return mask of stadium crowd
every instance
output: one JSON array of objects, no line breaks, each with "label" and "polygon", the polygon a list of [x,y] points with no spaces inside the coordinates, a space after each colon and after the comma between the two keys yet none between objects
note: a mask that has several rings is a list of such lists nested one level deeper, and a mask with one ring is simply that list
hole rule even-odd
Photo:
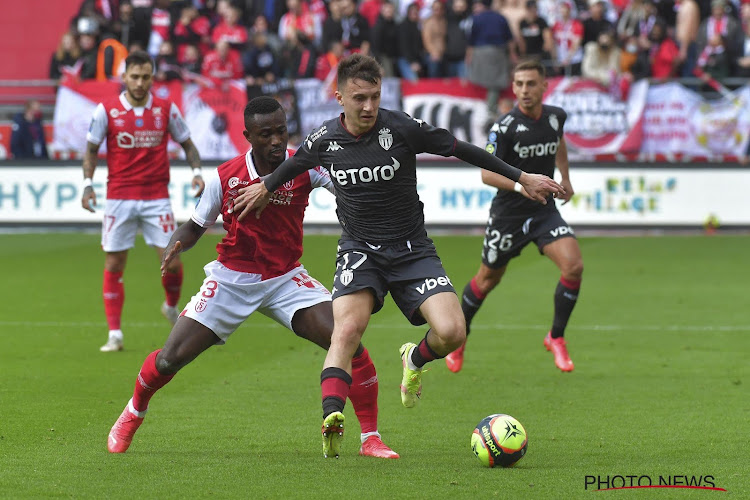
[{"label": "stadium crowd", "polygon": [[715,77],[750,76],[750,0],[537,0],[459,0],[263,0],[85,0],[51,58],[50,78],[59,79],[65,72],[83,79],[103,79],[119,74],[120,64],[129,50],[146,49],[156,60],[156,80],[180,79],[212,85],[227,79],[245,78],[249,86],[285,78],[313,78],[332,81],[338,61],[352,51],[374,55],[384,67],[387,75],[413,80],[425,77],[464,77],[487,88],[506,87],[510,67],[521,57],[532,56],[543,60],[551,74],[580,75],[626,92],[630,80],[646,77],[661,78],[695,75],[697,70]]}]

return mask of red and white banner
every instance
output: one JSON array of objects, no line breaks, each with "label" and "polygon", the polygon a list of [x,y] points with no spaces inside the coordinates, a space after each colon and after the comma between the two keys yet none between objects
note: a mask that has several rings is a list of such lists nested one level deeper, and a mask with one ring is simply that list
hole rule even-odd
[{"label": "red and white banner", "polygon": [[488,129],[490,125],[489,120],[495,119],[489,115],[486,104],[486,89],[457,78],[447,78],[445,79],[422,79],[414,83],[407,80],[402,80],[401,85],[403,100],[403,110],[414,118],[422,119],[426,122],[449,131],[457,138],[483,147],[486,142]]},{"label": "red and white banner", "polygon": [[648,92],[648,80],[640,80],[631,86],[626,101],[596,82],[573,77],[549,78],[549,87],[544,99],[545,104],[558,106],[564,109],[568,116],[565,126],[565,137],[571,156],[626,153],[636,153],[640,151],[644,125],[644,113]]},{"label": "red and white banner", "polygon": [[677,83],[653,85],[649,90],[645,114],[644,138],[641,147],[641,152],[648,155],[660,154],[704,157],[745,156],[750,138],[750,87],[745,86],[732,93],[731,97],[724,97],[710,101]]},{"label": "red and white banner", "polygon": [[53,121],[54,131],[51,149],[59,151],[74,151],[83,152],[86,147],[86,136],[94,110],[101,101],[119,93],[121,88],[120,83],[111,81],[103,82],[88,80],[76,83],[63,84],[59,87],[56,102]]}]

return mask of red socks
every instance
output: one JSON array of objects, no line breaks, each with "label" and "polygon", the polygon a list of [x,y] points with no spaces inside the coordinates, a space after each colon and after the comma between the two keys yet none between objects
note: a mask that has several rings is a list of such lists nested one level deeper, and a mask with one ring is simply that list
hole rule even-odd
[{"label": "red socks", "polygon": [[179,301],[183,279],[183,270],[182,263],[180,263],[180,267],[177,273],[166,272],[162,277],[162,284],[165,291],[167,305],[171,307],[175,307]]},{"label": "red socks", "polygon": [[376,370],[367,350],[366,348],[360,355],[352,359],[352,384],[348,396],[351,401],[355,413],[360,423],[362,433],[376,432],[377,428],[378,406],[377,402],[378,398],[378,380]]},{"label": "red socks", "polygon": [[103,289],[104,308],[109,330],[120,330],[121,326],[121,317],[124,301],[124,287],[122,281],[123,272],[111,272],[104,269]]},{"label": "red socks", "polygon": [[161,349],[159,349],[149,354],[145,360],[138,375],[133,396],[133,407],[138,411],[143,411],[147,410],[149,402],[154,393],[168,383],[175,375],[163,375],[157,369],[155,363],[156,358]]}]

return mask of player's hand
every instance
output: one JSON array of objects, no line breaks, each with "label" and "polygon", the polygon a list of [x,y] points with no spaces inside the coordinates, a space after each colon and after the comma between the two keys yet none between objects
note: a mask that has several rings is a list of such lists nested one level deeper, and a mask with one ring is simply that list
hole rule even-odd
[{"label": "player's hand", "polygon": [[559,195],[556,197],[563,200],[562,206],[570,201],[572,197],[575,193],[571,183],[569,179],[564,179],[560,181],[560,185],[564,188],[565,192],[563,195]]},{"label": "player's hand", "polygon": [[258,182],[246,187],[239,189],[238,195],[234,200],[233,206],[229,209],[230,213],[236,213],[238,221],[243,220],[251,211],[255,210],[256,218],[259,218],[262,212],[268,204],[270,200],[271,194],[266,188],[263,182]]},{"label": "player's hand", "polygon": [[565,196],[565,189],[559,184],[552,179],[542,174],[530,174],[523,171],[518,182],[522,185],[529,198],[543,204],[547,203],[546,198],[551,194],[555,197],[561,197]]},{"label": "player's hand", "polygon": [[165,250],[163,255],[160,269],[161,271],[161,275],[164,276],[170,263],[178,254],[182,252],[182,243],[178,240],[172,246],[168,246]]},{"label": "player's hand", "polygon": [[83,191],[81,202],[82,207],[90,212],[95,212],[93,207],[96,206],[96,196],[94,190],[92,186],[86,186]]},{"label": "player's hand", "polygon": [[197,175],[193,177],[192,182],[191,184],[193,188],[197,190],[194,196],[197,197],[201,196],[204,190],[205,186],[205,182],[202,177],[201,175]]}]

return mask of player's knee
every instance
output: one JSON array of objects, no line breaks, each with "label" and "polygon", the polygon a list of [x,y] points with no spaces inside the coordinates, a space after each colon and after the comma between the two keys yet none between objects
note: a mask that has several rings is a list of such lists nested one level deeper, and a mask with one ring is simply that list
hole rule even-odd
[{"label": "player's knee", "polygon": [[579,281],[581,280],[584,268],[582,260],[578,259],[567,263],[562,270],[562,274],[566,279],[574,281]]},{"label": "player's knee", "polygon": [[463,315],[445,318],[436,324],[431,326],[432,330],[440,339],[442,343],[452,351],[459,347],[465,342],[466,336],[466,324]]},{"label": "player's knee", "polygon": [[176,357],[170,349],[162,349],[156,357],[155,363],[157,371],[163,375],[175,375],[186,363],[183,362]]}]

